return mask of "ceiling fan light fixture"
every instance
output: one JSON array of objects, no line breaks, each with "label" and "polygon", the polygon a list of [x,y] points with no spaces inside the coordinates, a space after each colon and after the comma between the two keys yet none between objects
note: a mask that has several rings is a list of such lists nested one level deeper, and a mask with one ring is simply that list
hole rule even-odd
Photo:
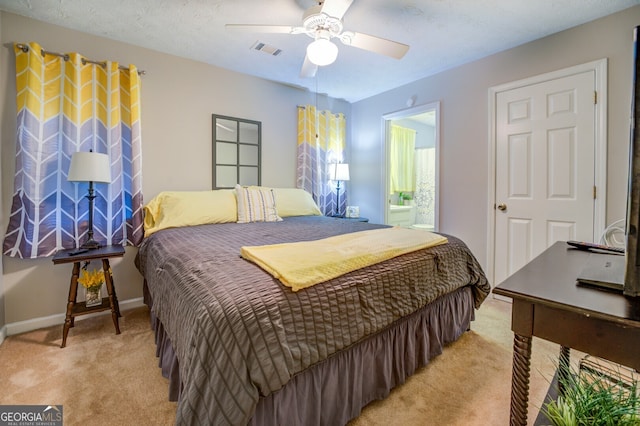
[{"label": "ceiling fan light fixture", "polygon": [[338,53],[338,47],[331,41],[325,38],[318,38],[307,46],[307,58],[314,64],[320,66],[325,66],[331,64],[336,60]]}]

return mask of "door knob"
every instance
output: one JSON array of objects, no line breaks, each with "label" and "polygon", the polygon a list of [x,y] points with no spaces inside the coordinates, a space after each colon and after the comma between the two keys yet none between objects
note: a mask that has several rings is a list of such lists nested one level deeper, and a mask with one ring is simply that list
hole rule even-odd
[{"label": "door knob", "polygon": [[503,203],[502,203],[497,206],[497,208],[501,211],[506,211],[507,207],[507,205]]}]

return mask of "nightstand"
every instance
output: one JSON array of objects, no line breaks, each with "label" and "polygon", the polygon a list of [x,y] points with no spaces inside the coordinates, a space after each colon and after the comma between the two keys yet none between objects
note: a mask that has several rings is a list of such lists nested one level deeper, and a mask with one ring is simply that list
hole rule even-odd
[{"label": "nightstand", "polygon": [[353,217],[335,216],[331,216],[338,219],[350,220],[360,222],[369,222],[369,219],[365,217]]},{"label": "nightstand", "polygon": [[[52,259],[54,264],[73,263],[68,299],[65,322],[63,328],[63,336],[61,348],[65,347],[68,333],[70,328],[74,326],[74,318],[78,316],[110,309],[116,332],[116,334],[120,334],[119,323],[120,311],[115,287],[109,262],[109,258],[120,257],[124,257],[125,251],[123,246],[112,245],[114,246],[105,246],[75,254],[76,249],[59,250]],[[105,274],[105,282],[108,294],[108,297],[103,298],[101,304],[96,306],[87,307],[85,302],[76,302],[77,297],[78,279],[80,274],[81,262],[88,263],[93,260],[100,260]]]}]

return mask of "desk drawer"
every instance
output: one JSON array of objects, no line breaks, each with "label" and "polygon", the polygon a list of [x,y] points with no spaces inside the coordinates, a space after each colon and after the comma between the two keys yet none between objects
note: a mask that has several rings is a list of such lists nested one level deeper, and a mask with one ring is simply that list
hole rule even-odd
[{"label": "desk drawer", "polygon": [[533,336],[554,342],[566,347],[574,349],[630,367],[640,371],[640,328],[611,321],[591,315],[587,312],[581,313],[563,310],[541,305],[535,305],[533,315]]}]

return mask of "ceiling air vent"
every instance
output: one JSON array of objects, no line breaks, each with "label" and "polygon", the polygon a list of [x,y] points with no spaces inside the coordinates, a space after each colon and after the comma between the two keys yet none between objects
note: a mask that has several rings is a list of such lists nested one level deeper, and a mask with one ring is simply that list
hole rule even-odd
[{"label": "ceiling air vent", "polygon": [[259,41],[256,41],[252,47],[251,48],[251,49],[269,54],[273,56],[277,56],[283,51],[280,49],[275,47]]}]

